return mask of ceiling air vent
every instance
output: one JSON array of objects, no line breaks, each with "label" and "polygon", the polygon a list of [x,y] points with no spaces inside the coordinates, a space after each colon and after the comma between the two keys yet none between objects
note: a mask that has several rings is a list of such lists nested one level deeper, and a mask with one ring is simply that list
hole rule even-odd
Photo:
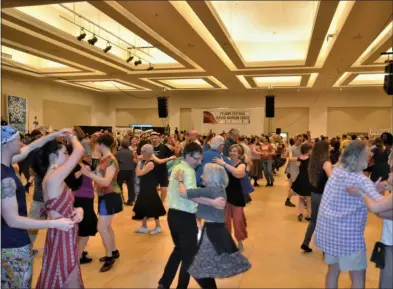
[{"label": "ceiling air vent", "polygon": [[2,51],[1,56],[8,59],[12,59],[12,55],[11,54],[3,53]]}]

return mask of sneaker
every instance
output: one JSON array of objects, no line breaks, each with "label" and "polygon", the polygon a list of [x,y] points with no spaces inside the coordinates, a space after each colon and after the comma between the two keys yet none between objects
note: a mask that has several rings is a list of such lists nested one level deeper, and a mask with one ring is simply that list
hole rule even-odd
[{"label": "sneaker", "polygon": [[123,204],[126,206],[133,206],[134,204],[134,202],[128,201]]},{"label": "sneaker", "polygon": [[150,230],[150,235],[153,235],[161,233],[162,231],[161,227],[155,227],[151,232]]},{"label": "sneaker", "polygon": [[302,250],[306,252],[304,253],[308,253],[312,252],[312,250],[309,246],[302,244],[301,247]]},{"label": "sneaker", "polygon": [[103,265],[100,270],[100,272],[106,272],[110,270],[113,266],[113,265],[115,262],[114,258],[112,257],[105,257],[105,261]]},{"label": "sneaker", "polygon": [[202,230],[198,230],[197,240],[199,241],[201,238],[202,234]]},{"label": "sneaker", "polygon": [[[114,251],[112,251],[112,255],[113,259],[118,259],[120,256],[120,254],[118,250]],[[108,257],[102,257],[98,260],[101,262],[105,262],[107,258]]]},{"label": "sneaker", "polygon": [[305,217],[305,220],[309,222],[310,220],[311,222],[311,217]]},{"label": "sneaker", "polygon": [[291,202],[288,198],[285,202],[285,206],[292,207],[297,207],[292,203]]},{"label": "sneaker", "polygon": [[260,185],[256,182],[255,181],[253,186],[255,187],[259,187]]},{"label": "sneaker", "polygon": [[297,218],[299,222],[300,220],[300,223],[303,219],[303,214],[299,214]]},{"label": "sneaker", "polygon": [[135,229],[135,233],[148,234],[149,232],[148,228],[146,227],[142,227],[138,228],[136,231]]}]

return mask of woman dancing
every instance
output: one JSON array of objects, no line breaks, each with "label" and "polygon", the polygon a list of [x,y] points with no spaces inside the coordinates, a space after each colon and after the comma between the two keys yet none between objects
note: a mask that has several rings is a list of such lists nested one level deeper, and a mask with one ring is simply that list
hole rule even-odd
[{"label": "woman dancing", "polygon": [[15,128],[8,126],[1,126],[1,216],[2,220],[1,225],[1,284],[2,288],[31,288],[33,260],[33,255],[31,242],[27,230],[32,229],[55,228],[66,232],[74,227],[74,222],[70,219],[63,218],[54,220],[36,220],[27,217],[26,197],[23,185],[17,176],[11,163],[18,163],[28,156],[32,151],[39,148],[49,141],[62,134],[63,131],[57,132],[41,138],[22,148],[22,144],[19,133]]},{"label": "woman dancing", "polygon": [[[229,278],[249,270],[251,266],[247,259],[241,254],[231,236],[225,226],[225,215],[224,210],[207,205],[199,204],[197,213],[197,217],[205,220],[201,239],[199,242],[198,250],[189,269],[190,275],[194,277],[198,283],[202,288],[217,288],[215,278]],[[225,189],[228,184],[228,175],[225,170],[219,165],[210,163],[205,165],[202,176],[202,181],[205,188],[200,188],[187,190],[183,182],[183,171],[178,171],[176,175],[178,182],[179,192],[183,198],[191,199],[204,198],[215,199],[220,197],[226,199],[226,193]]]},{"label": "woman dancing", "polygon": [[222,166],[228,171],[229,181],[226,191],[227,195],[227,202],[225,210],[225,223],[230,235],[232,231],[232,222],[235,232],[235,237],[238,242],[238,247],[241,253],[244,249],[243,242],[248,236],[246,225],[246,218],[244,212],[244,208],[246,204],[242,187],[241,180],[246,174],[246,165],[240,161],[239,157],[243,149],[239,145],[235,144],[230,147],[229,151],[229,155],[232,165],[227,164],[223,159],[214,158],[213,162],[217,163]]},{"label": "woman dancing", "polygon": [[309,163],[309,157],[311,152],[312,146],[307,143],[301,145],[300,150],[301,154],[298,159],[297,164],[299,168],[299,173],[295,181],[292,185],[291,189],[299,196],[299,209],[298,222],[303,220],[304,203],[306,200],[307,206],[308,215],[305,219],[310,222],[311,218],[311,191],[315,190],[309,181],[308,171]]},{"label": "woman dancing", "polygon": [[119,167],[115,157],[111,152],[111,148],[115,142],[113,137],[107,133],[102,133],[97,139],[98,148],[102,156],[97,167],[95,173],[91,172],[89,168],[83,167],[80,171],[95,182],[97,189],[99,209],[98,230],[99,231],[106,250],[106,256],[99,258],[100,262],[105,262],[99,271],[104,272],[109,271],[112,267],[116,259],[120,257],[120,254],[116,247],[115,238],[115,234],[112,227],[113,216],[123,210],[121,194],[120,188],[117,182],[117,176],[119,169]]},{"label": "woman dancing", "polygon": [[313,188],[311,195],[311,220],[309,224],[302,244],[301,249],[308,253],[313,251],[309,246],[310,242],[316,226],[319,207],[321,202],[324,189],[329,177],[331,176],[333,169],[332,163],[329,160],[329,143],[326,141],[320,141],[315,144],[313,151],[311,155],[309,164],[308,169],[309,180]]},{"label": "woman dancing", "polygon": [[[155,235],[162,232],[159,219],[160,216],[164,216],[166,212],[162,202],[157,192],[157,180],[153,170],[155,165],[151,159],[154,154],[154,150],[153,146],[149,144],[145,144],[141,149],[141,153],[143,159],[142,163],[137,165],[136,174],[140,179],[140,192],[133,210],[136,215],[131,219],[136,220],[142,220],[142,226],[134,232],[139,233]],[[154,218],[156,226],[150,233],[147,226],[147,220],[150,218]]]},{"label": "woman dancing", "polygon": [[[84,148],[70,130],[66,134],[67,141],[72,144],[73,149],[73,153],[69,156],[66,148],[63,143],[55,140],[49,142],[45,145],[36,153],[34,163],[34,171],[38,173],[43,179],[42,185],[45,208],[51,219],[68,218],[72,218],[75,223],[79,223],[83,218],[83,208],[74,208],[74,198],[64,182],[66,178],[72,171],[84,154]],[[37,283],[36,288],[82,288],[84,287],[80,270],[78,246],[78,227],[76,224],[70,231],[66,232],[55,229],[48,229],[46,239],[41,272]]]},{"label": "woman dancing", "polygon": [[[85,165],[90,166],[85,160],[81,160],[79,164],[75,168],[71,174],[67,177],[65,181],[67,185],[71,189],[74,196],[74,207],[81,207],[84,212],[84,218],[79,224],[78,236],[80,264],[86,264],[92,262],[92,258],[87,257],[88,253],[84,251],[90,236],[95,236],[97,232],[97,216],[94,210],[94,187],[91,179],[81,173],[81,168]],[[71,155],[73,150],[72,146],[67,145],[67,152]]]}]

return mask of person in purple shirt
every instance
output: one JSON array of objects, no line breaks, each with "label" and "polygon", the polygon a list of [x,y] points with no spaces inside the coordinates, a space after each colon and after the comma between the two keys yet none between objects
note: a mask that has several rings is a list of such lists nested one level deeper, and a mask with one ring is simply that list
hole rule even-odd
[{"label": "person in purple shirt", "polygon": [[[84,214],[83,220],[79,224],[78,236],[79,238],[78,243],[80,264],[86,264],[92,262],[92,258],[87,257],[88,253],[84,251],[90,236],[95,236],[97,232],[97,225],[98,221],[97,216],[94,210],[94,189],[92,180],[88,177],[82,174],[81,170],[82,166],[86,166],[91,167],[89,163],[81,160],[81,163],[77,165],[70,175],[65,180],[67,186],[71,189],[74,196],[74,207],[79,207],[83,208]],[[72,146],[67,145],[67,150],[70,155],[72,152]]]},{"label": "person in purple shirt", "polygon": [[204,166],[208,163],[213,163],[213,159],[216,158],[223,158],[226,163],[230,164],[230,160],[226,157],[221,155],[224,147],[224,139],[223,137],[218,135],[218,136],[213,137],[210,142],[210,145],[211,149],[203,152],[203,159],[201,165],[197,168],[196,172],[196,176],[197,186],[201,186],[202,185],[202,181],[201,177],[203,172]]}]

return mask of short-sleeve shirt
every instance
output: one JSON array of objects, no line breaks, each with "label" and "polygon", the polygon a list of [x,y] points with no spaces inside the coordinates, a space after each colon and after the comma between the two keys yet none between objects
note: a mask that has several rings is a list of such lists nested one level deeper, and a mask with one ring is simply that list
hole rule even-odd
[{"label": "short-sleeve shirt", "polygon": [[[225,188],[215,187],[203,187],[205,188],[200,188],[187,190],[187,198],[190,199],[201,197],[212,199],[218,198],[219,197],[223,197],[226,201],[226,193]],[[199,218],[204,219],[207,221],[223,223],[225,218],[224,214],[224,210],[220,210],[208,205],[200,204],[198,205],[197,216]]]},{"label": "short-sleeve shirt", "polygon": [[[1,248],[18,248],[23,247],[30,244],[30,239],[27,230],[9,227],[5,220],[1,216]],[[16,197],[18,208],[18,212],[19,216],[27,217],[27,212],[26,197],[24,187],[19,179],[16,174],[12,166],[8,167],[2,164],[1,167],[1,180],[2,182],[7,179],[12,179],[16,186]]]},{"label": "short-sleeve shirt", "polygon": [[109,186],[103,186],[97,183],[96,182],[97,194],[100,196],[111,193],[121,193],[121,190],[117,182],[117,175],[119,170],[119,166],[117,162],[117,161],[113,155],[109,155],[109,156],[105,158],[101,158],[97,167],[96,170],[97,175],[101,177],[105,177],[105,175],[106,169],[112,165],[114,165],[116,169],[116,172]]},{"label": "short-sleeve shirt", "polygon": [[[173,153],[167,146],[163,144],[160,144],[156,147],[154,147],[154,154],[157,158],[162,159],[168,158],[173,155]],[[161,173],[166,171],[167,169],[165,162],[164,164],[155,164],[154,171],[157,173]]]},{"label": "short-sleeve shirt", "polygon": [[175,178],[176,174],[179,170],[183,171],[183,178],[184,184],[188,190],[197,188],[196,181],[195,170],[191,167],[183,160],[171,170],[172,171],[169,182],[168,191],[167,202],[168,208],[183,211],[189,213],[197,213],[197,204],[192,201],[185,199],[181,197],[178,188],[178,182]]},{"label": "short-sleeve shirt", "polygon": [[366,224],[368,214],[368,210],[363,198],[351,196],[346,191],[346,187],[360,187],[367,195],[376,200],[383,198],[376,190],[374,183],[361,172],[351,172],[342,167],[336,167],[326,184],[319,210],[316,228],[315,243],[317,247],[327,254],[332,256],[339,257],[348,256],[356,252],[367,250],[364,237],[364,231]]},{"label": "short-sleeve shirt", "polygon": [[119,165],[119,169],[123,171],[124,170],[135,170],[135,165],[133,160],[134,156],[132,151],[128,148],[122,148],[115,154],[115,158],[117,159]]}]

